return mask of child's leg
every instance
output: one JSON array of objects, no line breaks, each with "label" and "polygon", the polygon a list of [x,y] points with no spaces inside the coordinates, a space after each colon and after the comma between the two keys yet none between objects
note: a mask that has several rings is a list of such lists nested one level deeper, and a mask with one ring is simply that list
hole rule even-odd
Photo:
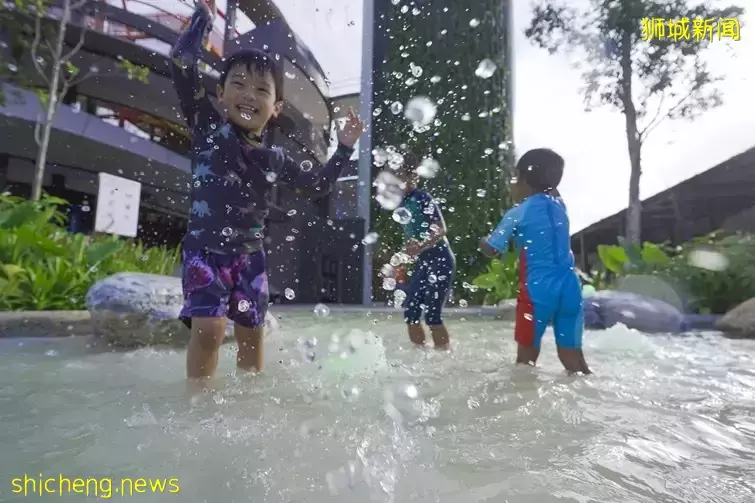
[{"label": "child's leg", "polygon": [[187,377],[192,378],[208,377],[213,375],[217,367],[219,350],[225,336],[226,316],[228,309],[229,290],[219,279],[219,270],[215,254],[202,250],[189,250],[183,249],[182,281],[185,303],[179,316],[191,330],[191,337],[187,350]]},{"label": "child's leg", "polygon": [[187,350],[187,377],[191,379],[206,377],[211,377],[216,372],[219,356],[219,350],[225,337],[226,318],[215,318],[193,317],[191,338]]},{"label": "child's leg", "polygon": [[446,350],[450,348],[450,336],[443,322],[442,315],[442,310],[447,300],[453,277],[453,260],[442,257],[434,260],[431,274],[428,274],[426,303],[425,320],[430,329],[434,344],[435,349]]},{"label": "child's leg", "polygon": [[269,291],[264,251],[260,251],[251,254],[240,255],[232,265],[234,276],[239,279],[231,295],[229,317],[235,322],[234,331],[238,346],[237,359],[237,368],[244,370],[254,370],[261,371],[263,366],[263,347],[264,325],[269,302]]},{"label": "child's leg", "polygon": [[559,358],[567,371],[572,374],[577,373],[592,374],[586,363],[582,349],[582,340],[584,328],[584,318],[583,301],[581,293],[581,286],[576,276],[571,274],[564,283],[558,311],[555,313],[553,325]]},{"label": "child's leg", "polygon": [[236,323],[234,327],[234,331],[238,346],[237,359],[237,368],[244,370],[254,370],[261,371],[263,366],[263,345],[264,327],[247,327]]},{"label": "child's leg", "polygon": [[547,326],[549,318],[549,310],[542,307],[536,308],[530,297],[526,287],[522,287],[517,300],[515,324],[515,339],[518,345],[516,363],[521,364],[535,365],[540,353],[540,348],[541,340]]},{"label": "child's leg", "polygon": [[570,374],[581,373],[587,375],[592,373],[587,364],[582,349],[582,337],[584,328],[583,313],[581,309],[577,312],[573,313],[559,313],[555,316],[553,324],[559,359]]},{"label": "child's leg", "polygon": [[404,305],[405,306],[404,315],[407,324],[408,334],[411,342],[418,346],[424,346],[425,342],[425,332],[420,322],[422,311],[422,305],[426,296],[426,273],[427,265],[421,261],[416,264],[407,289],[407,294]]}]

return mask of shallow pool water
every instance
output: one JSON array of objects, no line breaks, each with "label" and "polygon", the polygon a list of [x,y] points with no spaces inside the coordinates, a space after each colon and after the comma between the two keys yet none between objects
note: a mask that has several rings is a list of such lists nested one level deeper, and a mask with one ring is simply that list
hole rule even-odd
[{"label": "shallow pool water", "polygon": [[[587,378],[565,377],[556,358],[552,338],[546,338],[539,368],[514,367],[511,324],[488,319],[449,322],[455,350],[451,354],[409,349],[403,325],[395,318],[360,316],[318,318],[301,314],[282,317],[279,330],[267,339],[265,372],[259,376],[234,374],[234,345],[225,345],[215,391],[191,397],[184,381],[185,351],[144,349],[132,352],[91,353],[82,339],[0,339],[0,484],[0,502],[28,501],[30,497],[15,492],[11,479],[24,476],[111,477],[113,498],[126,478],[177,478],[180,494],[155,494],[143,485],[135,501],[234,503],[239,502],[506,502],[510,503],[753,502],[755,490],[755,342],[728,340],[712,334],[681,337],[648,336],[621,328],[586,334],[586,356],[596,374]],[[352,331],[370,340],[370,349],[345,350],[345,359],[356,358],[355,375],[335,371],[329,359],[334,334],[342,339]],[[40,501],[60,501],[58,494],[32,497]],[[85,501],[84,495],[74,493],[62,500]]]}]

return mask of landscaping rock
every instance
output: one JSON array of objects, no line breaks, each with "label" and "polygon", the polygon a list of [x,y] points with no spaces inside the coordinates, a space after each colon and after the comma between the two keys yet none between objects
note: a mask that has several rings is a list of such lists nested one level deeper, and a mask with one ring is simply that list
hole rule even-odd
[{"label": "landscaping rock", "polygon": [[633,293],[627,292],[603,290],[596,293],[584,301],[585,326],[589,329],[605,329],[621,323],[630,328],[649,333],[674,333],[684,331],[684,315],[673,306],[663,301]]},{"label": "landscaping rock", "polygon": [[755,298],[744,302],[727,313],[717,322],[716,327],[730,337],[743,338],[755,338]]},{"label": "landscaping rock", "polygon": [[[184,346],[188,344],[191,332],[178,318],[183,302],[181,279],[176,277],[136,273],[120,273],[101,280],[93,285],[87,293],[86,304],[90,314],[95,341],[118,347],[131,348],[152,345]],[[229,324],[229,336],[231,333],[231,324]]]},{"label": "landscaping rock", "polygon": [[136,273],[120,273],[104,279],[94,284],[87,293],[86,304],[91,317],[93,333],[96,340],[117,347],[139,347],[147,345],[162,345],[181,346],[187,344],[190,336],[190,331],[178,318],[183,302],[181,279],[175,277]]}]

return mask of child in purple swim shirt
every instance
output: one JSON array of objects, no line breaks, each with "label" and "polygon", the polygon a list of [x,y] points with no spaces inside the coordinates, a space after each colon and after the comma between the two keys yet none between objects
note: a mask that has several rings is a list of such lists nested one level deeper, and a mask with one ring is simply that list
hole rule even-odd
[{"label": "child in purple swim shirt", "polygon": [[174,85],[192,137],[192,167],[191,210],[187,233],[183,241],[183,262],[182,279],[185,303],[179,317],[192,329],[187,355],[187,374],[189,378],[213,376],[217,366],[219,349],[225,335],[226,318],[232,320],[238,345],[237,363],[239,368],[261,370],[263,326],[269,298],[263,237],[264,224],[271,206],[271,189],[278,183],[290,184],[313,195],[324,195],[330,190],[353,152],[353,147],[365,127],[351,109],[344,127],[338,131],[339,146],[332,158],[318,171],[305,171],[279,148],[262,145],[261,136],[270,119],[278,116],[283,106],[281,68],[271,56],[260,51],[246,50],[235,52],[226,61],[217,90],[217,97],[222,113],[215,109],[203,85],[198,63],[203,43],[211,28],[217,9],[201,0],[186,31],[182,33],[171,52],[171,72]]}]

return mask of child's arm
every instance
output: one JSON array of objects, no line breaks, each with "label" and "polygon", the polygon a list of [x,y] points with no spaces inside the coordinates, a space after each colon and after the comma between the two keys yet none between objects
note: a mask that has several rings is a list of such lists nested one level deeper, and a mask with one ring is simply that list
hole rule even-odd
[{"label": "child's arm", "polygon": [[323,167],[316,172],[304,171],[287,156],[281,175],[281,181],[285,183],[291,183],[298,188],[317,195],[324,194],[330,191],[352,154],[354,145],[364,131],[364,122],[360,120],[351,107],[349,107],[345,125],[337,131],[338,135],[338,147],[335,153]]},{"label": "child's arm", "polygon": [[509,246],[509,242],[521,221],[525,206],[525,203],[507,211],[491,234],[480,241],[480,249],[482,253],[489,257],[493,257],[508,250]]},{"label": "child's arm", "polygon": [[219,119],[219,115],[208,98],[198,66],[203,43],[212,27],[213,11],[201,0],[191,19],[187,28],[179,37],[170,53],[170,70],[174,87],[178,96],[182,112],[192,135],[209,122]]},{"label": "child's arm", "polygon": [[428,195],[421,202],[421,209],[424,214],[428,215],[429,219],[429,227],[427,235],[422,241],[411,240],[407,242],[404,248],[406,253],[414,256],[418,255],[425,250],[433,247],[447,235],[447,228],[440,209],[435,201]]},{"label": "child's arm", "polygon": [[299,189],[313,195],[324,195],[331,191],[346,164],[347,164],[353,152],[352,148],[339,144],[338,148],[331,158],[320,168],[315,171],[305,171],[290,156],[285,156],[285,161],[279,179],[282,183],[290,184]]}]

